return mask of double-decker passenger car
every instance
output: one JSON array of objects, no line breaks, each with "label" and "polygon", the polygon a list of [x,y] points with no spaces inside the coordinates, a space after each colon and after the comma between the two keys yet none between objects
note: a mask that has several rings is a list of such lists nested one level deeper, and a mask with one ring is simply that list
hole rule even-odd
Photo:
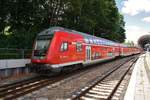
[{"label": "double-decker passenger car", "polygon": [[30,65],[35,72],[44,72],[55,71],[59,71],[64,68],[67,67],[71,66],[71,68],[75,67],[77,67],[73,65],[83,65],[83,66],[103,61],[107,60],[112,59],[118,56],[126,56],[138,53],[140,52],[138,48],[132,47],[128,47],[125,45],[118,43],[102,38],[101,38],[83,33],[72,30],[67,29],[60,27],[53,27],[48,29],[47,29],[38,34],[35,43],[31,59],[31,63]]}]

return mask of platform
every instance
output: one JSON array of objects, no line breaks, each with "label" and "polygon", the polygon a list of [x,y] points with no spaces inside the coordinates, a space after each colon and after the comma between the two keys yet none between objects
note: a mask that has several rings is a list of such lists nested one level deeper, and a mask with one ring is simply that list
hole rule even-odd
[{"label": "platform", "polygon": [[24,66],[28,63],[30,63],[30,59],[2,59],[4,60],[0,60],[0,80],[6,78],[6,77],[10,77],[15,75],[19,75],[23,73],[28,73],[29,72],[28,67],[26,67]]},{"label": "platform", "polygon": [[124,100],[150,100],[150,52],[146,52],[145,54],[141,55],[137,61],[133,70],[133,73],[132,73],[130,81],[125,95]]}]

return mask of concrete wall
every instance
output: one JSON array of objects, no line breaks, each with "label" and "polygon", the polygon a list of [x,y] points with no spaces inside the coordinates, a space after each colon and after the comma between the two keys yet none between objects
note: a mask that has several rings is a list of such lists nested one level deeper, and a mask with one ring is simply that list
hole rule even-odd
[{"label": "concrete wall", "polygon": [[0,69],[13,68],[23,67],[26,65],[24,64],[30,63],[30,59],[12,59],[8,60],[6,59],[4,60],[0,60]]}]

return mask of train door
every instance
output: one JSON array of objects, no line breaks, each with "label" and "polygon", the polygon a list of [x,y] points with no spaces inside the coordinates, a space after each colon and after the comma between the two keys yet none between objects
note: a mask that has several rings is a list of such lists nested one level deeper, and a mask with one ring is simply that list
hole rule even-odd
[{"label": "train door", "polygon": [[91,59],[91,46],[86,46],[86,61],[92,60]]},{"label": "train door", "polygon": [[112,56],[116,56],[117,54],[116,55],[116,51],[115,47],[112,47]]},{"label": "train door", "polygon": [[124,48],[121,48],[121,54],[123,57],[124,53]]}]

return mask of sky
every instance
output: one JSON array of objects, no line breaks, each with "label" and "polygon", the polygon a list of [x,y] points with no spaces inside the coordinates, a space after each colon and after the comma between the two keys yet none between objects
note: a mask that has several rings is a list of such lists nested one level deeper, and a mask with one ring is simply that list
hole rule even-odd
[{"label": "sky", "polygon": [[116,3],[119,10],[122,15],[124,15],[125,26],[126,34],[126,39],[127,37],[126,41],[133,41],[136,45],[138,40],[141,36],[142,36],[146,34],[149,34],[150,36],[150,0],[116,0]]}]

